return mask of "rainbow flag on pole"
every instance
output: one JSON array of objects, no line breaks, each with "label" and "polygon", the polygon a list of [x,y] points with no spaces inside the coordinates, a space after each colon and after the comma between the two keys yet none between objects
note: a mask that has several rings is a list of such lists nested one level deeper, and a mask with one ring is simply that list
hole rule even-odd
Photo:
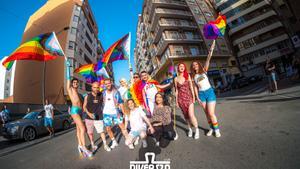
[{"label": "rainbow flag on pole", "polygon": [[105,65],[108,63],[115,62],[113,61],[120,60],[126,60],[129,58],[130,54],[130,35],[129,33],[123,37],[116,42],[112,45],[110,46],[108,50],[104,53],[102,61],[104,64]]},{"label": "rainbow flag on pole", "polygon": [[74,73],[77,73],[81,75],[85,78],[88,83],[93,83],[91,82],[97,81],[97,76],[95,72],[94,73],[95,64],[87,64],[85,65],[84,65],[74,70]]},{"label": "rainbow flag on pole", "polygon": [[4,60],[2,64],[8,70],[10,70],[14,62],[12,61],[21,60],[28,60],[43,61],[47,61],[52,60],[56,58],[56,56],[63,56],[63,52],[60,47],[59,43],[55,35],[55,33],[51,32],[53,33],[48,33],[37,36],[19,46],[9,57]]},{"label": "rainbow flag on pole", "polygon": [[207,24],[204,25],[203,30],[204,35],[206,39],[215,39],[220,36],[224,36],[226,28],[226,16],[222,15],[219,15],[215,21],[212,21]]}]

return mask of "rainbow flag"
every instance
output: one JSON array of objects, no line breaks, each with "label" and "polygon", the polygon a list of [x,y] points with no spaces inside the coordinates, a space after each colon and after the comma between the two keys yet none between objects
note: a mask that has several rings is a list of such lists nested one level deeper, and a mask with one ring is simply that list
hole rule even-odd
[{"label": "rainbow flag", "polygon": [[206,39],[215,39],[219,37],[220,36],[224,36],[226,28],[226,16],[222,15],[219,15],[215,21],[212,21],[207,24],[204,25],[203,30],[204,35]]},{"label": "rainbow flag", "polygon": [[7,70],[11,70],[12,67],[14,63],[14,61],[10,61],[3,64],[3,65],[6,69]]},{"label": "rainbow flag", "polygon": [[74,70],[74,73],[77,73],[84,77],[86,80],[86,82],[91,83],[95,81],[98,81],[96,73],[94,72],[95,64],[88,64],[84,65]]},{"label": "rainbow flag", "polygon": [[113,61],[120,60],[126,60],[129,58],[130,54],[130,35],[129,33],[123,37],[116,42],[112,45],[110,46],[108,50],[104,53],[102,61],[104,65],[104,66],[108,63],[115,62]]},{"label": "rainbow flag", "polygon": [[[59,45],[59,43],[57,39],[52,39],[55,34],[53,33],[45,33],[47,34],[42,34],[36,37],[35,37],[19,46],[9,57],[4,60],[2,64],[8,71],[12,67],[13,61],[18,60],[30,60],[43,61],[47,61],[52,60],[56,58],[56,56],[63,56],[63,52],[61,48],[57,48],[53,46],[54,44]],[[49,48],[45,48],[46,45]]]}]

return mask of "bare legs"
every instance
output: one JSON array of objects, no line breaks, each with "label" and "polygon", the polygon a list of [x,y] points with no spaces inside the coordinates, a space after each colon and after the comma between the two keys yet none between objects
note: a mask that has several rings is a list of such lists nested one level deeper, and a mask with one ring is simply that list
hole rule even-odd
[{"label": "bare legs", "polygon": [[219,137],[220,137],[219,131],[219,127],[216,115],[215,116],[215,112],[216,102],[212,102],[206,103],[207,102],[202,102],[202,106],[205,112],[207,120],[209,124],[211,129],[209,132],[210,133],[206,135],[210,136],[213,133],[211,133],[212,131],[211,130],[213,130],[216,132],[216,136]]},{"label": "bare legs", "polygon": [[73,114],[71,115],[76,125],[77,137],[79,147],[80,146],[81,146],[86,149],[85,144],[85,135],[84,135],[86,131],[85,127],[79,114]]}]

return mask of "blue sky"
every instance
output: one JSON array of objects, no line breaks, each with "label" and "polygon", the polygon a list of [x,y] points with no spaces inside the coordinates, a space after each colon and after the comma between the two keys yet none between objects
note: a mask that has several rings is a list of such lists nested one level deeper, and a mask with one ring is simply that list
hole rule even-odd
[{"label": "blue sky", "polygon": [[[135,45],[136,31],[137,22],[138,18],[138,14],[141,13],[143,0],[113,0],[115,1],[107,0],[89,0],[92,9],[99,29],[99,38],[106,51],[111,44],[112,44],[127,33],[131,31],[131,62],[134,67],[133,53],[133,49]],[[0,49],[0,58],[8,55],[16,49],[20,44],[21,38],[22,40],[22,35],[29,17],[31,15],[44,4],[46,3],[46,0],[28,0],[24,1],[16,0],[10,0],[1,2],[0,11],[1,24],[0,29],[1,34]],[[116,81],[118,81],[122,76],[129,80],[128,61],[117,61],[113,63]]]}]

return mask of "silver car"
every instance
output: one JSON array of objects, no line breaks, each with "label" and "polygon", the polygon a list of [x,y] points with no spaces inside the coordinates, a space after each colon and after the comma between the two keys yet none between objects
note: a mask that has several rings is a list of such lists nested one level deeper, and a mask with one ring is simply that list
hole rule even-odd
[{"label": "silver car", "polygon": [[[36,110],[29,113],[25,115],[22,119],[6,123],[2,129],[2,134],[5,138],[10,139],[24,139],[25,141],[29,141],[33,140],[39,136],[48,133],[48,132],[45,126],[44,125],[44,119],[45,111],[41,109],[42,110]],[[60,112],[59,110],[55,109],[54,110],[54,115],[53,126],[55,130],[61,129],[65,130],[70,128],[71,124],[71,119],[69,114]]]}]

